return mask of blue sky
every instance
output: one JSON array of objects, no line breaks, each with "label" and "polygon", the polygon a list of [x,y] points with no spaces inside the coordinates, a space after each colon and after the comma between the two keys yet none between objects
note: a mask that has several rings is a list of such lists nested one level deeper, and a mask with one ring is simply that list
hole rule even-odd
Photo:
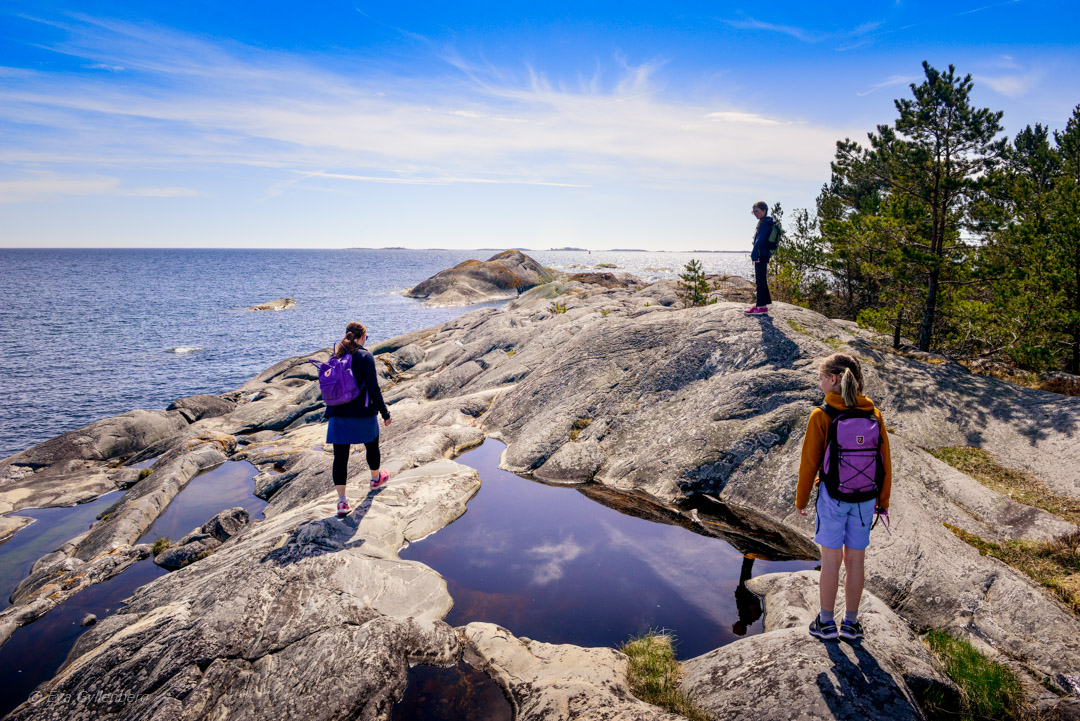
[{"label": "blue sky", "polygon": [[759,198],[791,208],[809,206],[828,174],[836,141],[895,120],[893,101],[921,77],[921,61],[974,75],[974,103],[1002,111],[1009,135],[1036,121],[1060,129],[1080,100],[1080,54],[1073,38],[1080,14],[1073,3],[1035,1],[637,4],[629,3],[400,3],[392,7],[365,3],[66,2],[6,0],[0,7],[0,247],[559,247],[736,250],[747,246],[753,223],[749,207]]}]

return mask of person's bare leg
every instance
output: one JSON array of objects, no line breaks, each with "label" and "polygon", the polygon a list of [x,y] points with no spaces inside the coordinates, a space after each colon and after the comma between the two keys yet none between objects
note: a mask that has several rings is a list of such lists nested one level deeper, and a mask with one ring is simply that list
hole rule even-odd
[{"label": "person's bare leg", "polygon": [[843,556],[843,549],[834,549],[821,547],[821,565],[819,591],[820,599],[820,608],[830,613],[834,611],[839,582],[839,571]]},{"label": "person's bare leg", "polygon": [[844,564],[846,573],[845,582],[845,610],[847,614],[857,613],[859,607],[864,586],[865,564],[865,549],[856,550],[844,548]]}]

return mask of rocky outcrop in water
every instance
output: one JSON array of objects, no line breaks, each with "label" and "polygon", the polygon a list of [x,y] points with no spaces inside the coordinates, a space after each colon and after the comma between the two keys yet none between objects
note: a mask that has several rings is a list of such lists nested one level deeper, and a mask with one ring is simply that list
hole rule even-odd
[{"label": "rocky outcrop in water", "polygon": [[[383,431],[384,466],[395,476],[388,488],[365,499],[345,523],[334,518],[330,464],[314,372],[302,356],[277,363],[225,398],[236,407],[221,416],[202,415],[191,424],[178,412],[160,415],[170,425],[162,435],[144,434],[123,449],[132,462],[160,456],[152,476],[133,485],[112,515],[41,568],[62,559],[90,563],[104,553],[121,554],[160,506],[156,482],[168,483],[163,463],[194,463],[216,445],[222,459],[249,460],[261,470],[255,485],[269,501],[265,520],[253,521],[208,557],[139,589],[126,607],[89,629],[48,689],[73,694],[88,689],[147,689],[143,705],[97,710],[100,718],[199,717],[230,711],[250,719],[302,708],[311,719],[350,715],[382,719],[403,689],[407,663],[452,663],[462,653],[459,639],[441,620],[452,602],[440,577],[428,568],[396,558],[402,543],[434,533],[460,512],[479,482],[471,472],[444,459],[494,436],[508,443],[501,465],[560,482],[587,481],[607,494],[649,498],[703,534],[724,526],[704,517],[706,506],[724,508],[724,518],[756,519],[776,543],[812,549],[813,521],[793,512],[795,477],[805,421],[820,399],[816,363],[839,346],[863,358],[869,389],[890,427],[894,464],[892,536],[875,530],[867,561],[868,587],[889,609],[915,624],[963,633],[985,651],[1062,689],[1080,689],[1080,620],[1027,577],[973,549],[946,528],[945,523],[991,540],[1043,540],[1076,529],[1057,516],[1018,503],[933,459],[923,447],[979,445],[1008,466],[1033,473],[1059,494],[1080,497],[1080,400],[1017,387],[949,364],[929,363],[889,353],[857,332],[806,310],[778,304],[768,317],[746,317],[734,302],[679,310],[672,282],[615,287],[576,280],[539,284],[501,309],[485,308],[376,346],[377,369],[395,422]],[[881,626],[872,662],[843,650],[844,660],[796,638],[805,619],[795,613],[789,630],[802,670],[836,693],[870,669],[892,688],[899,708],[916,682],[917,640]],[[723,685],[766,653],[777,674],[784,659],[764,634],[755,653],[733,649],[692,665],[696,675]],[[554,657],[545,650],[501,667],[525,669],[542,685],[577,667],[544,667]],[[520,718],[541,718],[550,697],[543,688],[516,691]],[[48,709],[23,706],[15,718],[47,718]],[[375,657],[382,686],[355,659]],[[6,459],[0,472],[35,473]],[[492,676],[503,651],[485,655]],[[704,705],[722,703],[688,686]],[[11,614],[26,613],[32,600],[28,595]],[[342,702],[336,709],[325,704],[331,692]]]},{"label": "rocky outcrop in water", "polygon": [[169,570],[177,570],[207,556],[227,540],[238,533],[249,521],[249,515],[243,507],[234,507],[216,514],[212,519],[183,537],[174,544],[154,557],[154,562],[160,566]]},{"label": "rocky outcrop in water", "polygon": [[557,272],[542,266],[537,262],[519,251],[511,250],[494,255],[486,261],[466,260],[450,269],[442,271],[406,292],[406,296],[425,300],[425,305],[434,307],[468,305],[516,297],[521,292],[558,278]]},{"label": "rocky outcrop in water", "polygon": [[296,300],[292,298],[287,297],[269,301],[256,305],[245,308],[246,311],[280,311],[290,309],[296,306]]}]

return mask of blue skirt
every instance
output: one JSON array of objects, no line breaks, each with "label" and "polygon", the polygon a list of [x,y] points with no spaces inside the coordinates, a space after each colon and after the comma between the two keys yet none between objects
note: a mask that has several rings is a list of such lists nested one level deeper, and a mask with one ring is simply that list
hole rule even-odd
[{"label": "blue skirt", "polygon": [[326,443],[331,444],[358,444],[369,443],[377,439],[379,435],[378,415],[364,417],[333,417],[329,418]]}]

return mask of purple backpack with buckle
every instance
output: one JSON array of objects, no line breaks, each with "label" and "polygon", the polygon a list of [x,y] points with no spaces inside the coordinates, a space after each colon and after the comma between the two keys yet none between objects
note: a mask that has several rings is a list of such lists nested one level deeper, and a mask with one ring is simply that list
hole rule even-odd
[{"label": "purple backpack with buckle", "polygon": [[832,420],[829,427],[822,468],[821,478],[831,498],[840,501],[857,503],[879,498],[885,475],[881,454],[881,430],[874,412],[856,409],[838,410],[825,403],[822,408]]},{"label": "purple backpack with buckle", "polygon": [[352,367],[353,359],[353,353],[347,353],[339,358],[332,354],[328,362],[323,363],[313,360],[307,361],[317,367],[320,391],[326,407],[346,404],[358,397],[360,392]]}]

